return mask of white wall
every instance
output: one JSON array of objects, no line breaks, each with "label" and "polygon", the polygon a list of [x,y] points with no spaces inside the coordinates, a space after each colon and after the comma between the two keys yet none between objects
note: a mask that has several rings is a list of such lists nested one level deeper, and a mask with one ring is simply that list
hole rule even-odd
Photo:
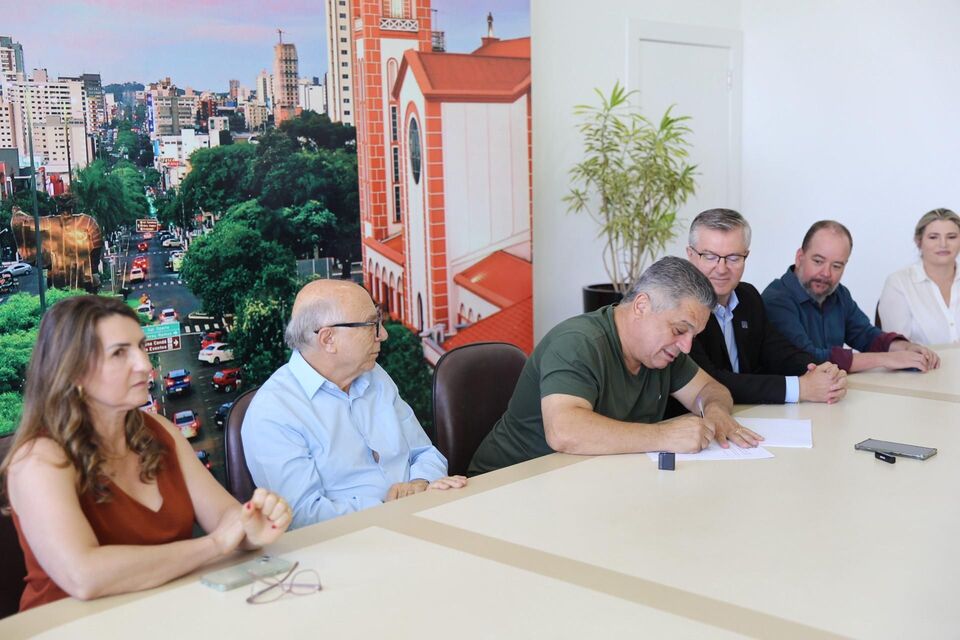
[{"label": "white wall", "polygon": [[935,206],[960,207],[958,176],[960,77],[955,61],[960,59],[960,4],[947,0],[906,3],[809,0],[799,3],[783,0],[667,1],[595,0],[586,12],[578,1],[531,0],[534,161],[534,295],[536,339],[562,319],[580,311],[580,285],[606,280],[594,225],[587,217],[568,214],[561,198],[569,189],[567,171],[580,155],[572,106],[593,100],[593,87],[608,89],[618,79],[626,81],[626,22],[629,17],[743,31],[742,210],[754,227],[754,240],[745,278],[762,288],[791,262],[804,232],[813,221],[830,216],[850,226],[856,247],[843,281],[871,317],[886,274],[915,259],[911,229],[922,213]]},{"label": "white wall", "polygon": [[575,105],[595,101],[594,86],[608,92],[616,80],[626,83],[626,64],[628,55],[627,24],[630,18],[738,29],[740,24],[739,0],[597,0],[588,4],[571,0],[531,0],[533,160],[534,182],[533,261],[534,283],[534,331],[536,340],[558,322],[581,311],[581,286],[608,280],[601,261],[602,244],[597,238],[597,227],[587,215],[568,214],[562,198],[570,189],[568,170],[581,157],[582,149],[572,112]]},{"label": "white wall", "polygon": [[843,281],[871,319],[886,275],[917,258],[912,236],[914,224],[925,211],[938,206],[960,208],[958,106],[960,102],[960,39],[960,3],[947,0],[908,3],[744,0],[741,8],[744,50],[742,211],[753,224],[755,238],[745,277],[762,288],[790,264],[808,226],[817,219],[834,218],[850,227],[854,240],[854,250]]}]

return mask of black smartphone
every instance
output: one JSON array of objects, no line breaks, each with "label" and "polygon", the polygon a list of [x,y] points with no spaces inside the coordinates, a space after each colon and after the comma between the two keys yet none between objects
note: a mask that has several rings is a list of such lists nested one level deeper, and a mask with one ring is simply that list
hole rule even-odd
[{"label": "black smartphone", "polygon": [[937,454],[937,448],[919,446],[872,439],[868,439],[854,445],[856,450],[863,450],[922,460],[925,460]]}]

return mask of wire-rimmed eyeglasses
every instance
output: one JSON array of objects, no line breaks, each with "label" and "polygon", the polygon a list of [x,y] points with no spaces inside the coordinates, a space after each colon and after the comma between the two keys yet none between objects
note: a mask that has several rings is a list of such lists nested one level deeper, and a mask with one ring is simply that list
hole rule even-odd
[{"label": "wire-rimmed eyeglasses", "polygon": [[348,322],[336,323],[319,327],[313,332],[316,334],[324,328],[332,328],[341,327],[350,328],[375,327],[375,338],[379,339],[382,324],[383,322],[383,313],[381,308],[377,306],[376,313],[376,319],[374,320],[359,322]]},{"label": "wire-rimmed eyeglasses", "polygon": [[744,262],[748,256],[748,254],[730,254],[723,256],[708,251],[700,252],[690,245],[690,249],[703,260],[711,264],[718,264],[722,259],[728,266],[738,266]]},{"label": "wire-rimmed eyeglasses", "polygon": [[313,569],[307,569],[296,571],[300,562],[296,562],[281,578],[259,577],[251,573],[255,580],[251,588],[251,594],[245,601],[250,604],[264,604],[276,601],[288,594],[297,595],[308,595],[320,592],[322,588],[318,572]]}]

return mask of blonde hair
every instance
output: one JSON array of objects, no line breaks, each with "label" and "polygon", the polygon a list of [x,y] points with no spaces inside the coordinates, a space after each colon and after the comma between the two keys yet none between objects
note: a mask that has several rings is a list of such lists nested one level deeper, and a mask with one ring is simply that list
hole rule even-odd
[{"label": "blonde hair", "polygon": [[[6,476],[11,462],[19,449],[42,437],[50,438],[62,448],[70,465],[76,470],[78,495],[91,491],[99,503],[110,499],[107,480],[102,471],[105,458],[80,385],[84,376],[101,364],[102,345],[97,333],[97,327],[101,320],[116,315],[127,317],[139,323],[138,315],[126,304],[116,299],[92,295],[85,295],[65,299],[52,306],[43,317],[26,375],[22,416],[10,450],[0,466],[0,496],[6,501]],[[130,409],[125,418],[125,437],[128,448],[139,456],[141,481],[147,482],[155,478],[166,452],[146,423],[140,409]]]},{"label": "blonde hair", "polygon": [[938,208],[930,211],[923,215],[918,222],[915,228],[914,240],[919,245],[922,236],[927,226],[934,221],[943,220],[952,222],[960,229],[960,216],[951,210],[944,208]]}]

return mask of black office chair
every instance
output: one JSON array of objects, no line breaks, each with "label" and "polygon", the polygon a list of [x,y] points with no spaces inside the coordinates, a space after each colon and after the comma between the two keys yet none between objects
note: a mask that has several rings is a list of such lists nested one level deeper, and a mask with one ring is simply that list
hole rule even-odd
[{"label": "black office chair", "polygon": [[465,475],[471,459],[479,445],[505,411],[527,358],[522,350],[511,344],[495,342],[471,344],[456,348],[444,354],[436,364],[433,383],[434,422],[438,448],[448,459],[448,473],[452,475]]},{"label": "black office chair", "polygon": [[[0,619],[18,612],[20,599],[25,586],[24,581],[26,570],[24,557],[11,516],[0,515]],[[5,458],[13,440],[13,436],[0,438],[0,461]]]},{"label": "black office chair", "polygon": [[256,488],[248,469],[245,458],[241,436],[241,428],[245,414],[255,394],[258,389],[250,389],[236,398],[226,418],[224,442],[227,490],[241,503],[248,501]]}]

